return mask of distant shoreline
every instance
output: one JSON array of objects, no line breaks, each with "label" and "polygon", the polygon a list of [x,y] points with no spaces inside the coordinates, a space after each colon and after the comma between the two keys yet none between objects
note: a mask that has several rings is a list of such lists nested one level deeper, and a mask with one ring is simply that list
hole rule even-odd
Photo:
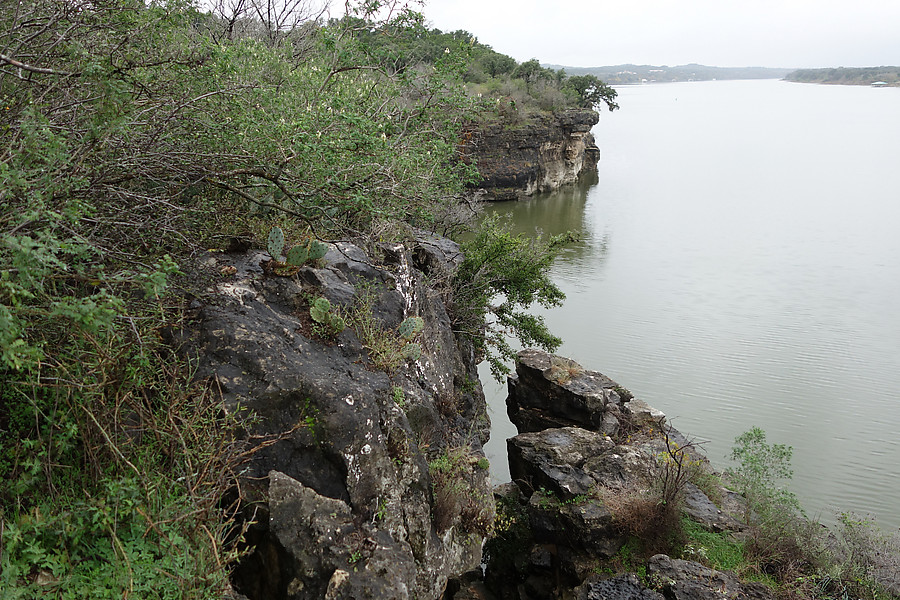
[{"label": "distant shoreline", "polygon": [[718,67],[693,64],[674,66],[665,66],[625,64],[621,65],[592,67],[570,67],[558,65],[542,65],[556,69],[564,69],[568,75],[595,75],[609,85],[616,85],[669,82],[727,80],[762,79],[782,79],[793,70],[788,68],[744,67]]},{"label": "distant shoreline", "polygon": [[803,83],[815,83],[837,85],[862,85],[878,87],[900,87],[900,66],[882,66],[880,67],[848,68],[803,69],[792,71],[783,78],[788,81]]}]

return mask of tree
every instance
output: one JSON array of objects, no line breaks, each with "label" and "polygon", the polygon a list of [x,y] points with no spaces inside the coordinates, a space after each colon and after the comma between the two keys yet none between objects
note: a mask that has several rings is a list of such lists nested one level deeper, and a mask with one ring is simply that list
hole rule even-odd
[{"label": "tree", "polygon": [[479,354],[489,363],[492,375],[499,381],[509,370],[502,361],[515,358],[515,352],[507,339],[510,335],[516,338],[526,347],[537,346],[553,352],[563,341],[551,333],[541,317],[528,313],[528,308],[535,303],[548,307],[560,305],[566,296],[550,279],[548,271],[553,260],[567,243],[573,242],[574,236],[568,233],[547,238],[530,238],[523,235],[514,235],[497,216],[485,218],[475,233],[474,237],[462,244],[465,260],[456,272],[452,285],[453,295],[454,329],[472,339]]},{"label": "tree", "polygon": [[521,78],[526,82],[526,86],[529,90],[533,84],[539,80],[547,76],[548,70],[544,69],[536,58],[533,58],[528,61],[521,63],[513,70],[512,75],[515,78]]},{"label": "tree", "polygon": [[[363,33],[388,36],[420,17],[402,10],[377,23],[368,19],[384,2],[349,2],[350,17],[324,25],[303,0],[224,0],[215,14],[201,13],[182,0],[94,0],[87,2],[28,0],[0,13],[0,446],[0,589],[15,596],[118,597],[152,589],[155,597],[220,597],[227,580],[224,551],[233,534],[217,521],[235,462],[232,429],[212,390],[192,384],[193,365],[166,346],[160,333],[182,321],[183,290],[203,294],[204,281],[172,278],[194,254],[271,226],[273,221],[319,237],[368,235],[385,222],[434,227],[461,191],[467,168],[454,158],[469,102],[460,84],[465,53],[441,51],[429,69],[389,69]],[[49,575],[60,592],[34,580]]]},{"label": "tree", "polygon": [[583,75],[573,76],[567,79],[565,83],[565,87],[571,90],[577,95],[579,106],[586,108],[592,108],[602,102],[604,102],[610,111],[620,108],[615,101],[617,94],[616,90],[608,86],[594,75]]},{"label": "tree", "polygon": [[510,73],[516,68],[516,63],[513,58],[490,50],[479,61],[486,73],[492,77],[496,77]]}]

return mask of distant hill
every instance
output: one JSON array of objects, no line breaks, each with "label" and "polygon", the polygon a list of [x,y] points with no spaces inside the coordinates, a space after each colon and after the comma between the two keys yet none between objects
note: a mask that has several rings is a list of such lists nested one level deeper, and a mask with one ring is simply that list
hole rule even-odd
[{"label": "distant hill", "polygon": [[900,67],[894,66],[883,66],[879,67],[851,68],[802,69],[794,71],[786,75],[785,79],[789,81],[809,83],[841,84],[846,85],[881,85],[900,86]]},{"label": "distant hill", "polygon": [[543,65],[555,69],[564,69],[568,75],[593,74],[609,85],[624,84],[633,84],[645,82],[696,81],[749,79],[779,79],[790,73],[791,69],[756,67],[716,67],[692,64],[671,67],[646,65],[622,64],[624,65],[592,67],[587,68],[556,65]]}]

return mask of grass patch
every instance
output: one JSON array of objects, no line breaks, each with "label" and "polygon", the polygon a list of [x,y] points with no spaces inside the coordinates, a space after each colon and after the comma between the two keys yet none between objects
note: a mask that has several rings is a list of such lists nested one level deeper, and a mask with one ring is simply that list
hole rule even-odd
[{"label": "grass patch", "polygon": [[681,552],[682,558],[699,562],[714,569],[738,572],[746,571],[748,565],[745,553],[744,543],[737,540],[728,532],[716,533],[705,530],[701,525],[691,519],[682,517],[682,528],[686,540]]}]

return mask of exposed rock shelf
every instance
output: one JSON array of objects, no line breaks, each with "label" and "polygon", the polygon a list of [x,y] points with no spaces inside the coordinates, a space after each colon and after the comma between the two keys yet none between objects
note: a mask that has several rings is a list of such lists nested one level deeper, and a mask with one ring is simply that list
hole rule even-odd
[{"label": "exposed rock shelf", "polygon": [[[673,447],[684,448],[693,464],[709,462],[678,432],[667,423],[665,415],[641,401],[603,374],[586,370],[572,360],[529,349],[519,353],[515,373],[509,379],[508,413],[521,433],[507,440],[512,482],[496,489],[506,526],[488,546],[484,586],[499,600],[534,600],[546,598],[680,600],[715,598],[772,599],[771,591],[763,584],[742,582],[732,574],[716,571],[696,563],[656,554],[644,566],[653,590],[632,574],[598,574],[598,567],[610,564],[627,540],[615,513],[631,498],[639,497],[655,484],[655,479]],[[718,507],[698,487],[686,485],[685,513],[709,531],[739,531],[744,527],[734,515],[739,513],[740,501],[723,488],[718,488],[722,498]],[[491,598],[482,592],[476,596],[471,586],[459,591],[454,599]]]},{"label": "exposed rock shelf", "polygon": [[[409,245],[383,245],[372,258],[351,243],[334,245],[318,267],[306,266],[291,278],[266,275],[259,265],[270,257],[264,253],[208,255],[200,269],[218,274],[223,266],[238,272],[214,285],[214,300],[200,309],[192,348],[202,356],[198,376],[221,388],[227,410],[249,415],[244,426],[257,448],[242,477],[245,513],[255,521],[247,535],[256,550],[242,561],[234,573],[235,588],[252,600],[316,598],[439,598],[449,579],[480,565],[482,538],[473,523],[491,523],[494,504],[480,446],[488,437],[489,422],[471,348],[454,336],[440,293],[426,284],[426,277],[444,278],[460,259],[458,246],[444,239],[423,238]],[[421,359],[402,363],[392,374],[374,368],[365,347],[349,327],[332,339],[323,339],[310,330],[308,299],[321,296],[347,312],[362,293],[371,295],[371,320],[384,328],[384,336],[396,335],[396,326],[410,314],[424,317]],[[439,497],[436,476],[452,477],[451,485],[463,487],[474,504],[462,505],[457,498]],[[429,463],[443,458],[453,470],[449,475],[432,470]]]},{"label": "exposed rock shelf", "polygon": [[510,124],[502,120],[488,123],[471,132],[463,145],[463,157],[477,165],[482,181],[473,186],[478,196],[491,201],[520,199],[538,192],[546,192],[574,182],[583,171],[596,169],[600,154],[590,130],[599,120],[599,114],[593,110],[578,109],[552,113],[537,113],[516,124]]}]

